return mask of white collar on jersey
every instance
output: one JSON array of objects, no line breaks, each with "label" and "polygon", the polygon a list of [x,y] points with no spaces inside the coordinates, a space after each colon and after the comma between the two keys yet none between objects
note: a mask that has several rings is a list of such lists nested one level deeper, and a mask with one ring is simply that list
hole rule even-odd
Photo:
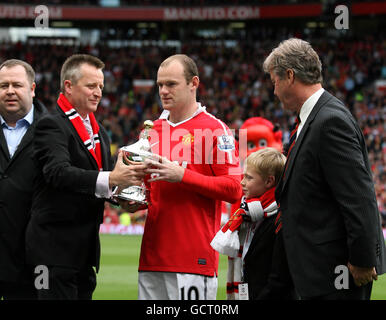
[{"label": "white collar on jersey", "polygon": [[198,107],[195,113],[190,117],[182,121],[177,123],[173,123],[168,120],[170,113],[170,111],[164,109],[159,118],[159,119],[163,119],[167,120],[168,124],[171,126],[175,127],[190,120],[191,119],[202,112],[206,111],[206,107],[201,105],[201,103],[197,102],[197,105]]}]

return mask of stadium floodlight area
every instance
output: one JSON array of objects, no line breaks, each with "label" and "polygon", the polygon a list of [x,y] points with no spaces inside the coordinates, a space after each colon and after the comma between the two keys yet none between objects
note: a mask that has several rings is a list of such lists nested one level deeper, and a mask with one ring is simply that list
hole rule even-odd
[{"label": "stadium floodlight area", "polygon": [[81,36],[81,30],[76,28],[44,28],[22,27],[12,27],[8,28],[1,28],[2,32],[7,32],[8,30],[10,40],[14,43],[17,42],[26,42],[29,38],[33,37],[37,37],[60,38],[60,37],[67,38],[72,38],[79,39]]}]

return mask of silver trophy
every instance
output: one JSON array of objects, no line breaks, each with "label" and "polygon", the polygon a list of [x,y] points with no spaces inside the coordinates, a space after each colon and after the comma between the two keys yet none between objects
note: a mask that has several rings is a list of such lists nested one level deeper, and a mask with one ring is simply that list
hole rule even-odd
[{"label": "silver trophy", "polygon": [[[141,132],[139,140],[135,143],[131,145],[123,147],[121,149],[129,160],[137,162],[143,162],[147,158],[152,158],[151,146],[149,140],[149,132],[153,127],[154,123],[150,120],[146,120],[144,123],[144,130]],[[114,195],[116,197],[124,200],[137,202],[143,204],[148,204],[146,194],[146,188],[144,183],[140,186],[131,186],[124,189],[118,194]]]}]

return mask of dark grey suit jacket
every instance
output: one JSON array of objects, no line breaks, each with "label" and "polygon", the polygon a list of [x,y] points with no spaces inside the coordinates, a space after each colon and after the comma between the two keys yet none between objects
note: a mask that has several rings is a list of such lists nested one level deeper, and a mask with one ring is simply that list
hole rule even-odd
[{"label": "dark grey suit jacket", "polygon": [[335,268],[340,265],[345,265],[349,262],[353,265],[363,267],[376,266],[378,274],[385,273],[385,247],[371,172],[364,137],[354,118],[344,104],[325,91],[316,104],[303,127],[292,151],[285,177],[280,181],[276,191],[276,197],[282,212],[284,242],[291,274],[297,291],[300,296],[309,297],[324,295],[335,291],[335,278],[342,273],[335,274]]},{"label": "dark grey suit jacket", "polygon": [[34,99],[34,113],[33,122],[23,137],[17,149],[12,158],[10,158],[7,144],[2,130],[0,127],[0,281],[15,282],[23,282],[28,280],[29,276],[26,266],[25,255],[25,230],[29,219],[35,180],[37,173],[36,165],[32,157],[35,128],[37,122],[47,111],[43,105],[36,99]]},{"label": "dark grey suit jacket", "polygon": [[[41,119],[37,124],[34,148],[34,157],[37,162],[39,173],[36,185],[31,214],[31,219],[27,227],[26,240],[26,251],[28,262],[33,265],[63,266],[79,269],[88,266],[95,266],[98,270],[100,254],[99,227],[103,220],[104,205],[105,199],[95,198],[95,191],[98,172],[98,165],[80,138],[70,121],[58,106],[56,112]],[[112,170],[109,139],[105,130],[100,126],[99,136],[101,145],[103,170]]]},{"label": "dark grey suit jacket", "polygon": [[275,232],[277,226],[275,222],[277,215],[272,216],[264,219],[255,232],[247,253],[244,258],[244,281],[248,283],[249,295],[249,300],[290,300],[294,299],[293,292],[293,284],[289,272],[282,240],[281,230],[277,235]]}]

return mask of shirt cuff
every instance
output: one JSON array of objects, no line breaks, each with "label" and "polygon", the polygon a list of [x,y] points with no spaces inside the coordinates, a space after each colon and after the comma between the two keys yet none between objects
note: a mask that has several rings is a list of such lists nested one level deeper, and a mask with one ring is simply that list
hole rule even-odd
[{"label": "shirt cuff", "polygon": [[96,183],[95,196],[98,198],[110,198],[112,195],[112,189],[109,188],[109,179],[110,171],[103,171],[98,173],[97,181]]}]

